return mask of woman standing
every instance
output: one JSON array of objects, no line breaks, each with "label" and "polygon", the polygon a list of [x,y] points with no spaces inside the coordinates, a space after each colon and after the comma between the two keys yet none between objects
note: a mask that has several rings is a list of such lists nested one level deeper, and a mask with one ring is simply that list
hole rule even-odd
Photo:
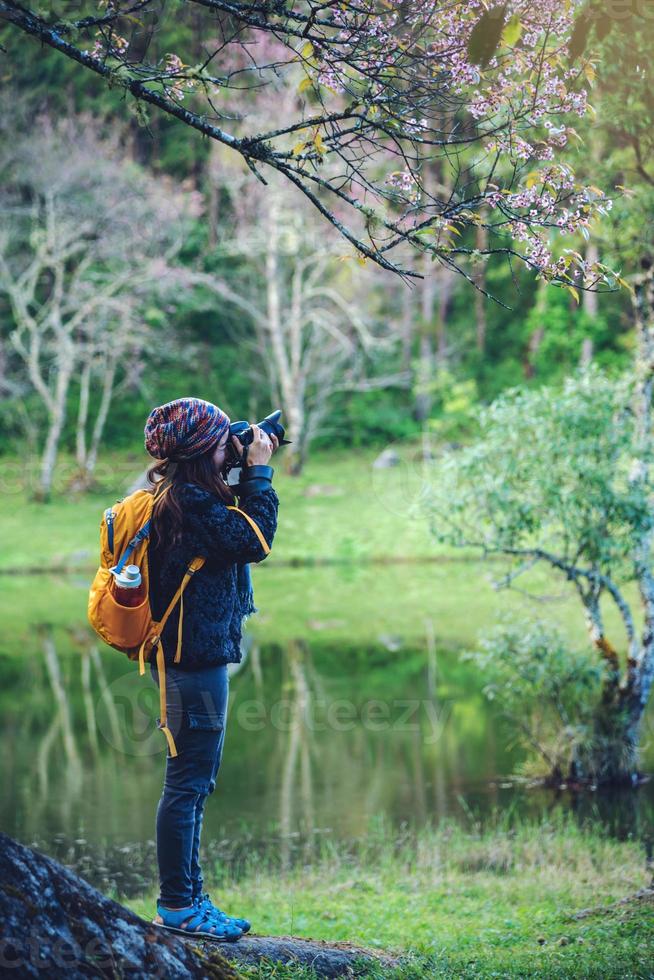
[{"label": "woman standing", "polygon": [[[148,559],[152,617],[158,621],[176,591],[190,561],[196,556],[206,559],[184,591],[180,662],[172,663],[178,642],[180,605],[169,618],[161,635],[165,661],[168,723],[174,735],[178,756],[167,755],[163,791],[157,808],[156,835],[160,890],[154,924],[163,928],[234,942],[251,927],[247,920],[225,914],[204,891],[199,852],[204,806],[208,795],[214,792],[224,744],[229,686],[227,663],[239,663],[242,620],[255,611],[248,563],[261,561],[268,553],[246,516],[227,507],[235,504],[234,493],[223,476],[228,447],[230,419],[220,408],[199,398],[181,398],[152,410],[145,427],[145,448],[158,462],[148,471],[155,495]],[[237,488],[239,507],[253,519],[271,549],[277,523],[278,497],[271,483],[273,468],[266,464],[279,441],[252,424],[254,435]],[[243,448],[236,436],[231,437],[235,452],[240,458]],[[159,685],[157,665],[151,662],[151,677]]]}]

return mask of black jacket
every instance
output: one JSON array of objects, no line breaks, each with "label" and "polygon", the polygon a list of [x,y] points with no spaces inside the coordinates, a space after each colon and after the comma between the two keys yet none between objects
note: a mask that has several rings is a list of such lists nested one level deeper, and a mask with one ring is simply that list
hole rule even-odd
[{"label": "black jacket", "polygon": [[[181,582],[189,562],[196,556],[205,557],[206,563],[190,580],[184,593],[184,605],[181,662],[173,664],[176,649],[179,618],[179,602],[163,630],[162,641],[166,665],[189,670],[232,662],[237,664],[241,659],[240,645],[242,616],[237,589],[237,564],[258,563],[266,556],[259,540],[247,519],[235,511],[229,510],[220,497],[190,482],[179,487],[184,515],[181,542],[175,547],[148,548],[150,602],[153,619],[159,621]],[[244,489],[236,504],[254,519],[271,548],[277,525],[278,497],[270,482],[273,469],[267,466],[251,466],[244,471],[250,476],[243,484]]]}]

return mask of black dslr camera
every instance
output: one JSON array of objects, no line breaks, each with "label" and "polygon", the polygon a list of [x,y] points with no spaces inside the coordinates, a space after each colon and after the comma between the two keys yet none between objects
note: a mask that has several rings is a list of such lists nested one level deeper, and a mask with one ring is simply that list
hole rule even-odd
[{"label": "black dslr camera", "polygon": [[[237,421],[230,424],[229,431],[229,437],[225,459],[224,472],[226,477],[232,469],[246,465],[248,448],[252,443],[255,434],[250,424],[246,421]],[[280,446],[290,444],[291,440],[284,440],[285,430],[279,420],[282,410],[277,410],[266,416],[262,422],[256,423],[266,434],[276,436]],[[231,436],[236,436],[243,446],[243,454],[240,458],[231,440]]]}]

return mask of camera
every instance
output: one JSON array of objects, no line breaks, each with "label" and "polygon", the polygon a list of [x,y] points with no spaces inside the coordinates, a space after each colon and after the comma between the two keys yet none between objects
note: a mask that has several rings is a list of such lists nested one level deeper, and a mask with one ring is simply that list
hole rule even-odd
[{"label": "camera", "polygon": [[[232,469],[243,466],[247,460],[248,447],[252,444],[254,433],[251,425],[246,421],[231,422],[229,429],[229,439],[225,458],[224,473],[226,477]],[[281,410],[276,410],[257,423],[258,427],[269,435],[275,435],[278,440],[279,446],[291,444],[290,440],[285,440],[285,429],[279,420],[281,415]],[[239,457],[231,439],[235,435],[243,446],[243,456]]]}]

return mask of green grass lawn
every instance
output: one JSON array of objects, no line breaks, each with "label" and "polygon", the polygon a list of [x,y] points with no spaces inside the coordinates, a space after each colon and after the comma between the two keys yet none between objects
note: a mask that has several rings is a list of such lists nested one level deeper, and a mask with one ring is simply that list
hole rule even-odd
[{"label": "green grass lawn", "polygon": [[[376,470],[371,465],[378,451],[337,452],[313,456],[300,477],[286,475],[280,461],[272,460],[275,470],[274,483],[280,498],[279,526],[270,560],[325,559],[349,560],[363,557],[400,556],[407,558],[429,557],[447,552],[435,543],[424,520],[413,512],[423,480],[436,476],[436,463],[427,471],[415,458],[419,447],[407,445],[403,450],[407,460],[394,469]],[[145,469],[147,456],[114,453],[104,456],[98,470],[99,489],[87,494],[66,493],[64,488],[71,471],[70,459],[61,459],[52,502],[43,505],[30,499],[31,478],[27,472],[21,472],[17,460],[3,460],[12,478],[5,477],[0,494],[0,521],[4,532],[0,568],[44,567],[63,564],[93,564],[97,551],[98,526],[104,509],[124,494],[126,487]]]},{"label": "green grass lawn", "polygon": [[[596,829],[581,830],[572,818],[562,816],[553,822],[473,831],[445,823],[404,840],[391,837],[389,832],[373,833],[353,847],[333,850],[292,871],[259,860],[232,878],[221,868],[205,869],[205,880],[215,901],[227,911],[251,918],[254,932],[266,935],[291,935],[338,941],[343,940],[409,957],[401,970],[366,972],[370,977],[654,977],[654,900],[652,896],[607,908],[652,883],[641,844],[611,840]],[[261,967],[246,973],[250,977],[287,977],[311,976],[301,970]],[[150,920],[155,912],[156,893],[126,903],[138,914]],[[574,916],[583,909],[596,910],[580,919]]]}]

